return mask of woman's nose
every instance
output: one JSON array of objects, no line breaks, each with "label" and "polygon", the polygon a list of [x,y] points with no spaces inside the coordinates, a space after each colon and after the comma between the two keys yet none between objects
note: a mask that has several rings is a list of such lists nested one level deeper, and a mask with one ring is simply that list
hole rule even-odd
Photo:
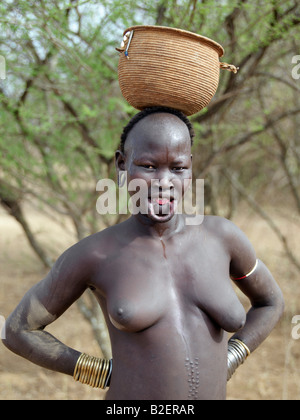
[{"label": "woman's nose", "polygon": [[160,171],[158,175],[158,180],[157,178],[154,182],[154,186],[158,187],[162,189],[169,189],[174,187],[172,178],[173,180],[172,174],[168,171]]},{"label": "woman's nose", "polygon": [[160,179],[159,183],[159,187],[164,190],[165,189],[169,189],[174,187],[172,180],[170,177],[164,177]]}]

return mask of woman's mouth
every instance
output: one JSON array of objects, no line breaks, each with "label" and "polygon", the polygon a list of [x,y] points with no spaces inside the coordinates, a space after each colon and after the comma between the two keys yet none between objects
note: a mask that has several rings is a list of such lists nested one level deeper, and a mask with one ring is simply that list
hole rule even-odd
[{"label": "woman's mouth", "polygon": [[149,210],[148,216],[158,221],[165,221],[168,219],[172,218],[175,213],[176,207],[175,202],[176,204],[176,200],[172,197],[153,197],[148,199],[149,207],[148,206]]},{"label": "woman's mouth", "polygon": [[168,204],[172,201],[170,199],[166,198],[156,198],[155,197],[154,202],[161,206],[164,205]]},{"label": "woman's mouth", "polygon": [[149,203],[150,203],[157,206],[162,207],[162,206],[171,205],[174,201],[174,197],[149,197],[148,199]]}]

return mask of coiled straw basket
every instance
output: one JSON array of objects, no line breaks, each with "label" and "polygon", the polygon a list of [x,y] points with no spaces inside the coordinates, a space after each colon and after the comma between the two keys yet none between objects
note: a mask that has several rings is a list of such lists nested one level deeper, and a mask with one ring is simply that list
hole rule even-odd
[{"label": "coiled straw basket", "polygon": [[195,114],[208,105],[218,88],[220,67],[236,72],[237,70],[234,66],[226,63],[220,63],[219,59],[224,53],[222,46],[210,39],[191,32],[173,28],[157,26],[134,26],[125,30],[122,45],[117,50],[121,53],[118,67],[119,83],[122,94],[129,104],[135,108],[141,110],[147,107],[156,106],[164,106],[179,109],[187,115]]}]

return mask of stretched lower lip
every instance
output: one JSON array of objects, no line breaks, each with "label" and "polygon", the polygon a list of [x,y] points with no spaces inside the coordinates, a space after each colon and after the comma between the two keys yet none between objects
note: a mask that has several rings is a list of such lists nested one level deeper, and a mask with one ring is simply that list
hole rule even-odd
[{"label": "stretched lower lip", "polygon": [[159,221],[161,221],[166,218],[168,218],[174,214],[176,210],[176,200],[172,199],[170,200],[168,199],[157,198],[153,199],[149,199],[149,214],[155,219]]}]

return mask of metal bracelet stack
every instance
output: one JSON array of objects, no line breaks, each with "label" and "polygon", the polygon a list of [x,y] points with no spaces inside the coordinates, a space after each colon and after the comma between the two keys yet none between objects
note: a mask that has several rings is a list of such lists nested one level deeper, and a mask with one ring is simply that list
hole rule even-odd
[{"label": "metal bracelet stack", "polygon": [[104,389],[108,386],[112,370],[112,359],[109,360],[97,358],[83,353],[79,356],[74,371],[73,378],[78,381],[84,384],[87,384],[93,387]]},{"label": "metal bracelet stack", "polygon": [[227,364],[227,381],[231,378],[236,369],[242,364],[243,364],[246,359],[250,354],[250,351],[248,347],[241,341],[237,339],[230,339],[228,343]]}]

